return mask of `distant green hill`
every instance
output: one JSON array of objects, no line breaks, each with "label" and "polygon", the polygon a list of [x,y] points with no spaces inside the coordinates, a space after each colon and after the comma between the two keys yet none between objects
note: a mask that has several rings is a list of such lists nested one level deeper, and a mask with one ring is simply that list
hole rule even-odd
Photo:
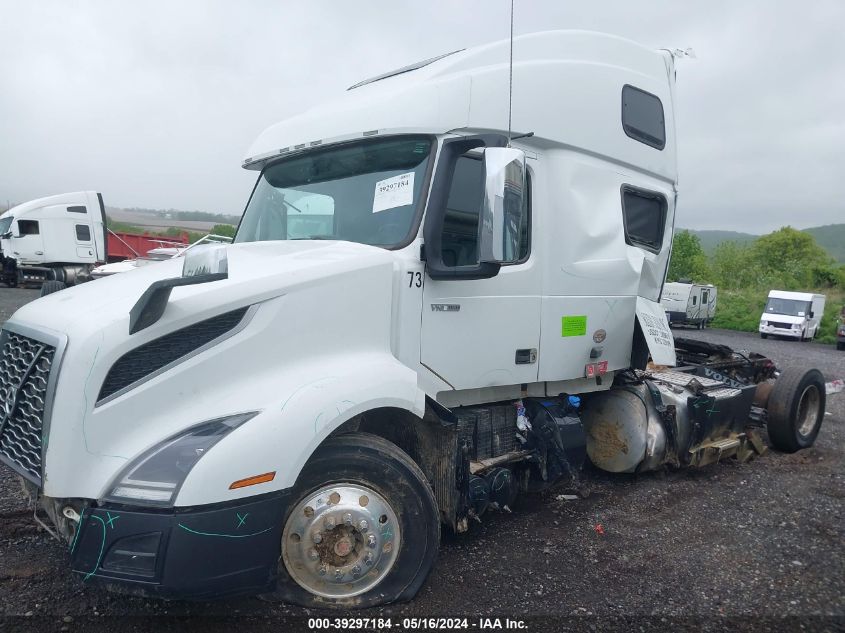
[{"label": "distant green hill", "polygon": [[[706,254],[711,255],[716,246],[720,243],[726,241],[736,241],[742,243],[749,243],[754,241],[759,236],[741,232],[717,230],[688,230],[692,233],[698,236],[701,242],[702,247]],[[676,229],[680,231],[685,229]]]},{"label": "distant green hill", "polygon": [[[819,245],[825,248],[838,263],[845,263],[845,223],[828,225],[804,229],[802,230],[813,235]],[[688,230],[699,237],[702,247],[706,254],[710,255],[718,244],[725,241],[735,241],[746,244],[753,242],[759,235],[733,231],[711,230],[696,230],[679,228],[675,231]]]},{"label": "distant green hill", "polygon": [[813,235],[819,245],[823,246],[839,263],[845,263],[845,224],[834,224],[804,229],[804,231]]}]

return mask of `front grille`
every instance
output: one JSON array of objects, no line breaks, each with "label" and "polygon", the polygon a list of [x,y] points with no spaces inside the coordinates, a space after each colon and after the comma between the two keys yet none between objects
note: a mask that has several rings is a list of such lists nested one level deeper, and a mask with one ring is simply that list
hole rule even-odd
[{"label": "front grille", "polygon": [[115,362],[109,371],[99,394],[98,403],[194,352],[210,342],[234,329],[243,320],[248,308],[242,308],[205,320],[163,336],[128,352]]},{"label": "front grille", "polygon": [[2,349],[0,353],[0,457],[19,471],[37,481],[41,480],[43,426],[49,377],[56,350],[53,346],[4,330],[2,337]]},{"label": "front grille", "polygon": [[775,322],[769,321],[769,325],[776,328],[785,329],[790,329],[792,328],[792,324],[786,323]]}]

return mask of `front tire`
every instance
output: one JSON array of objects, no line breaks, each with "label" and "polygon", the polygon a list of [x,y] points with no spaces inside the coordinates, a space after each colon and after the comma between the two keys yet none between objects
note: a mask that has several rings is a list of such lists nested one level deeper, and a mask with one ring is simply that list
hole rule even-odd
[{"label": "front tire", "polygon": [[785,452],[794,452],[812,445],[817,437],[825,412],[826,390],[824,378],[820,371],[816,369],[805,370],[798,368],[790,368],[783,372],[775,383],[768,401],[767,427],[770,440],[775,449]]},{"label": "front tire", "polygon": [[768,338],[768,334],[762,333],[760,333],[761,340],[762,339],[766,339]]},{"label": "front tire", "polygon": [[328,439],[314,454],[297,480],[295,496],[284,523],[278,589],[267,597],[308,607],[331,608],[365,608],[414,598],[432,569],[439,548],[440,532],[439,512],[431,488],[419,468],[408,455],[392,443],[375,435],[356,433]]}]

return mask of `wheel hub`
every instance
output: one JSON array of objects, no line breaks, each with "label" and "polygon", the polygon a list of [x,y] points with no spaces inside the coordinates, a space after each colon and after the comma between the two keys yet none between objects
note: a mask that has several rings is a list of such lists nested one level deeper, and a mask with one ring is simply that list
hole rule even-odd
[{"label": "wheel hub", "polygon": [[372,489],[356,484],[339,484],[321,488],[308,495],[292,510],[284,529],[282,547],[284,565],[294,581],[309,592],[326,597],[340,598],[359,595],[371,589],[385,577],[392,567],[398,554],[400,542],[400,527],[397,517],[385,498]]}]

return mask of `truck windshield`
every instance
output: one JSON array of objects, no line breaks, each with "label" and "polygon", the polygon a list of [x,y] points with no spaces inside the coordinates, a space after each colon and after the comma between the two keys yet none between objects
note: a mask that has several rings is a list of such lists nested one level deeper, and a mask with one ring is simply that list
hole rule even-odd
[{"label": "truck windshield", "polygon": [[10,216],[5,218],[0,218],[0,236],[8,232],[10,228],[14,218]]},{"label": "truck windshield", "polygon": [[810,308],[810,303],[806,301],[792,299],[776,298],[770,297],[765,308],[766,313],[793,316],[805,316],[809,314]]},{"label": "truck windshield", "polygon": [[262,171],[235,238],[235,243],[274,240],[334,239],[387,247],[397,246],[409,240],[418,207],[423,194],[432,141],[426,137],[399,136],[387,139],[365,141],[314,151],[271,164]]}]

